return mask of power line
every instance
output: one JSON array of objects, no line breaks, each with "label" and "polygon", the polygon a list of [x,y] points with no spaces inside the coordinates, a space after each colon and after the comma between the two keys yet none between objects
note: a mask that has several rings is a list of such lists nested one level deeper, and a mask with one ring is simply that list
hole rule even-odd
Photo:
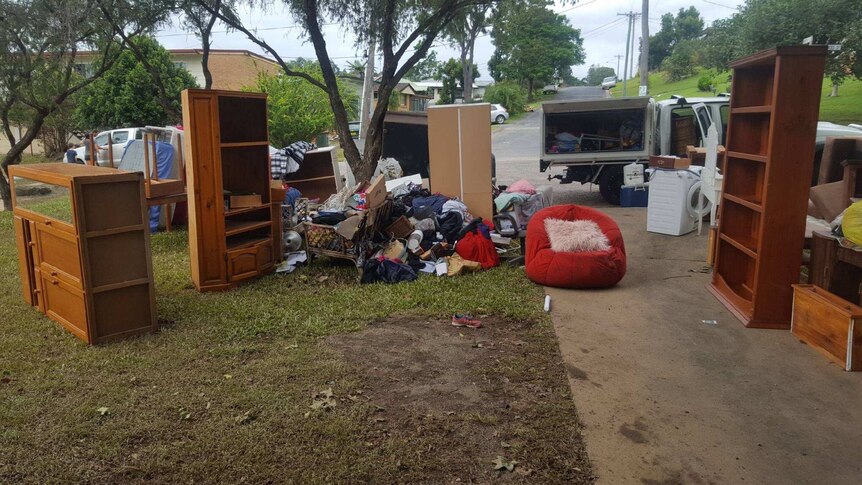
[{"label": "power line", "polygon": [[623,22],[624,19],[619,18],[601,26],[595,28],[589,31],[582,33],[582,38],[586,38],[587,35],[592,35],[610,30]]},{"label": "power line", "polygon": [[736,11],[738,7],[733,7],[723,4],[709,0],[702,0],[703,2],[725,8]]},{"label": "power line", "polygon": [[589,1],[582,3],[580,3],[576,5],[566,9],[565,9],[555,13],[560,14],[591,4],[598,0],[589,0]]}]

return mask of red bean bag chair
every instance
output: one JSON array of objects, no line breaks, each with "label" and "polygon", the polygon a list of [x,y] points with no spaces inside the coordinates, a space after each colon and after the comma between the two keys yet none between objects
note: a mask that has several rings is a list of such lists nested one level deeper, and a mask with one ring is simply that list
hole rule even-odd
[{"label": "red bean bag chair", "polygon": [[[542,285],[565,288],[596,288],[613,286],[621,280],[626,270],[626,259],[623,239],[618,226],[611,218],[599,211],[586,207],[575,205],[560,205],[542,209],[532,217],[527,227],[525,265],[527,276],[534,282]],[[545,228],[545,220],[550,218],[568,221],[583,220],[594,221],[610,243],[610,249],[601,251],[571,252],[556,252],[551,249],[551,244]]]}]

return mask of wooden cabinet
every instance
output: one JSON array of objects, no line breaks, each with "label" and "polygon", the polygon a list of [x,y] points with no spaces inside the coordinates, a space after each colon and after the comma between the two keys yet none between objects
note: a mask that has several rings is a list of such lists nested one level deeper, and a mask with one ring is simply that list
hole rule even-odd
[{"label": "wooden cabinet", "polygon": [[490,103],[434,106],[428,109],[428,133],[430,168],[430,187],[432,191],[451,197],[456,197],[463,201],[472,215],[484,218],[489,224],[493,217]]},{"label": "wooden cabinet", "polygon": [[[84,165],[58,163],[9,167],[12,183],[13,207],[23,296],[26,302],[40,310],[79,338],[91,344],[101,343],[157,329],[149,235],[142,174]],[[33,195],[18,196],[16,188]]]},{"label": "wooden cabinet", "polygon": [[733,73],[731,106],[727,137],[724,182],[720,211],[715,270],[710,291],[747,326],[761,328],[790,328],[793,294],[791,285],[799,282],[810,181],[812,177],[815,139],[826,51],[825,46],[791,46],[767,50],[732,63]]},{"label": "wooden cabinet", "polygon": [[[266,94],[192,89],[182,92],[183,115],[185,131],[186,178],[189,188],[189,239],[192,278],[199,291],[223,290],[273,270],[275,261],[273,241],[279,222],[272,216],[281,212],[272,209],[282,201],[271,201],[269,149]],[[237,207],[229,206],[230,195],[258,195],[261,203]]]}]

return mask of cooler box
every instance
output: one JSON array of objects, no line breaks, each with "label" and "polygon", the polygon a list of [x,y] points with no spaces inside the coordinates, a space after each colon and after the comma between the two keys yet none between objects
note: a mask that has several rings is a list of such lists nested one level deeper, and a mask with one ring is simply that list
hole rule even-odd
[{"label": "cooler box", "polygon": [[624,186],[621,187],[620,204],[623,207],[648,207],[648,194],[649,189],[648,184],[638,184],[640,185]]}]

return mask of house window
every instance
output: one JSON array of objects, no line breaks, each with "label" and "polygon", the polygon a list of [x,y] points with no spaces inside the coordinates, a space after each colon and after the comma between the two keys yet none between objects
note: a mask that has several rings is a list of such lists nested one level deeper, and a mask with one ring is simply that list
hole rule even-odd
[{"label": "house window", "polygon": [[401,98],[401,102],[399,103],[403,106],[407,106],[408,100],[408,96],[405,94],[401,94],[400,96]]},{"label": "house window", "polygon": [[92,64],[86,63],[78,63],[74,65],[74,70],[80,75],[86,78],[91,78],[94,74],[94,70]]}]

